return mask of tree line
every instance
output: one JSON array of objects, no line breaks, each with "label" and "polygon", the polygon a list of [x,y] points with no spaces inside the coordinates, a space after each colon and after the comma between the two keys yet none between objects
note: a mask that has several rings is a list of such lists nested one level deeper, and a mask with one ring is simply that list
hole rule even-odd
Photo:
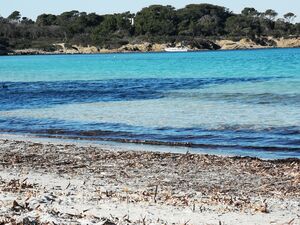
[{"label": "tree line", "polygon": [[128,12],[104,15],[100,15],[93,13],[80,12],[76,10],[65,12],[59,15],[47,14],[39,15],[35,21],[21,15],[19,11],[14,11],[6,18],[0,16],[0,50],[4,48],[18,49],[31,48],[38,48],[50,51],[55,50],[52,43],[65,42],[63,43],[82,45],[94,45],[99,47],[112,48],[116,48],[128,43],[136,43],[145,41],[150,42],[160,43],[182,41],[198,39],[238,39],[245,38],[255,39],[268,36],[277,37],[300,36],[300,23],[294,23],[296,16],[293,12],[286,13],[283,18],[278,18],[278,13],[270,8],[264,12],[260,12],[253,8],[246,8],[237,14],[224,7],[210,4],[190,4],[183,8],[177,9],[169,5],[165,6],[161,5],[152,5],[143,9],[135,14]]}]

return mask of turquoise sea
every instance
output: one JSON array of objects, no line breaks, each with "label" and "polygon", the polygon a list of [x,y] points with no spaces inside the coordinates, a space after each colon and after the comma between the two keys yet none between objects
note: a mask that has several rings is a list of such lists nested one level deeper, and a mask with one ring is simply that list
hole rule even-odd
[{"label": "turquoise sea", "polygon": [[108,142],[145,144],[149,146],[169,146],[171,150],[180,149],[187,151],[256,156],[270,158],[300,157],[300,49],[266,49],[268,50],[212,51],[181,53],[147,53],[84,55],[15,56],[0,57],[0,133],[29,134],[36,136],[87,140],[89,142]]}]

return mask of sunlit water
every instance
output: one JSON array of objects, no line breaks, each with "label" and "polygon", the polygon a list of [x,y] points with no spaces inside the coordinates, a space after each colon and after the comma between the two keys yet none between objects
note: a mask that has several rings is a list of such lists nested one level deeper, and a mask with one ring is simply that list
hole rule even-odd
[{"label": "sunlit water", "polygon": [[141,143],[153,145],[186,147],[194,151],[219,152],[262,157],[266,155],[271,158],[290,157],[300,158],[300,49],[274,49],[272,50],[228,51],[184,53],[126,54],[55,56],[16,56],[0,58],[0,131],[4,132],[33,134],[41,136],[77,139],[86,139],[92,141],[114,141],[128,143]]}]

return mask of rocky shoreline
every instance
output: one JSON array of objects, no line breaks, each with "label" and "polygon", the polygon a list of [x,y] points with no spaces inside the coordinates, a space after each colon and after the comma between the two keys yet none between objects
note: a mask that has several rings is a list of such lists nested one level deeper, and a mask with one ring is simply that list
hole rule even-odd
[{"label": "rocky shoreline", "polygon": [[206,155],[146,152],[141,147],[141,151],[126,151],[119,148],[65,143],[57,143],[49,141],[31,141],[11,140],[0,138],[0,224],[103,224],[107,225],[150,224],[300,224],[300,159],[272,160],[266,161],[255,158],[229,157]]},{"label": "rocky shoreline", "polygon": [[[68,46],[64,43],[53,44],[57,50],[53,51],[47,51],[39,49],[21,49],[6,51],[2,50],[1,55],[33,55],[66,54],[90,54],[113,53],[121,53],[144,52],[162,52],[169,46],[178,46],[182,43],[151,44],[153,43],[143,42],[145,43],[133,44],[128,44],[116,49],[102,49],[95,46],[86,46],[74,45]],[[214,50],[233,50],[252,49],[275,48],[296,48],[300,47],[300,37],[290,38],[277,38],[268,37],[254,40],[244,38],[238,41],[226,40],[217,40],[213,41],[207,40],[202,40],[192,44],[186,44],[185,46],[191,51]]]}]

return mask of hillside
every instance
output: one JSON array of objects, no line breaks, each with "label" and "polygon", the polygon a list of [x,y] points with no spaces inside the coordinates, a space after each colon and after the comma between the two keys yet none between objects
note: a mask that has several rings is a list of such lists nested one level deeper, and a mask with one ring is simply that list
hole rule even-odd
[{"label": "hillside", "polygon": [[171,6],[154,5],[144,8],[135,14],[128,12],[105,15],[100,15],[93,13],[80,12],[75,10],[63,13],[59,15],[43,14],[37,17],[36,21],[23,17],[20,12],[14,11],[6,18],[0,17],[0,54],[53,53],[84,53],[140,51],[159,51],[166,46],[184,45],[194,50],[209,49],[230,49],[276,47],[299,47],[300,23],[293,23],[296,17],[294,13],[289,12],[279,19],[276,11],[269,9],[264,12],[260,12],[253,8],[244,8],[241,13],[237,14],[224,7],[210,4],[192,4],[180,9],[176,9]]}]

